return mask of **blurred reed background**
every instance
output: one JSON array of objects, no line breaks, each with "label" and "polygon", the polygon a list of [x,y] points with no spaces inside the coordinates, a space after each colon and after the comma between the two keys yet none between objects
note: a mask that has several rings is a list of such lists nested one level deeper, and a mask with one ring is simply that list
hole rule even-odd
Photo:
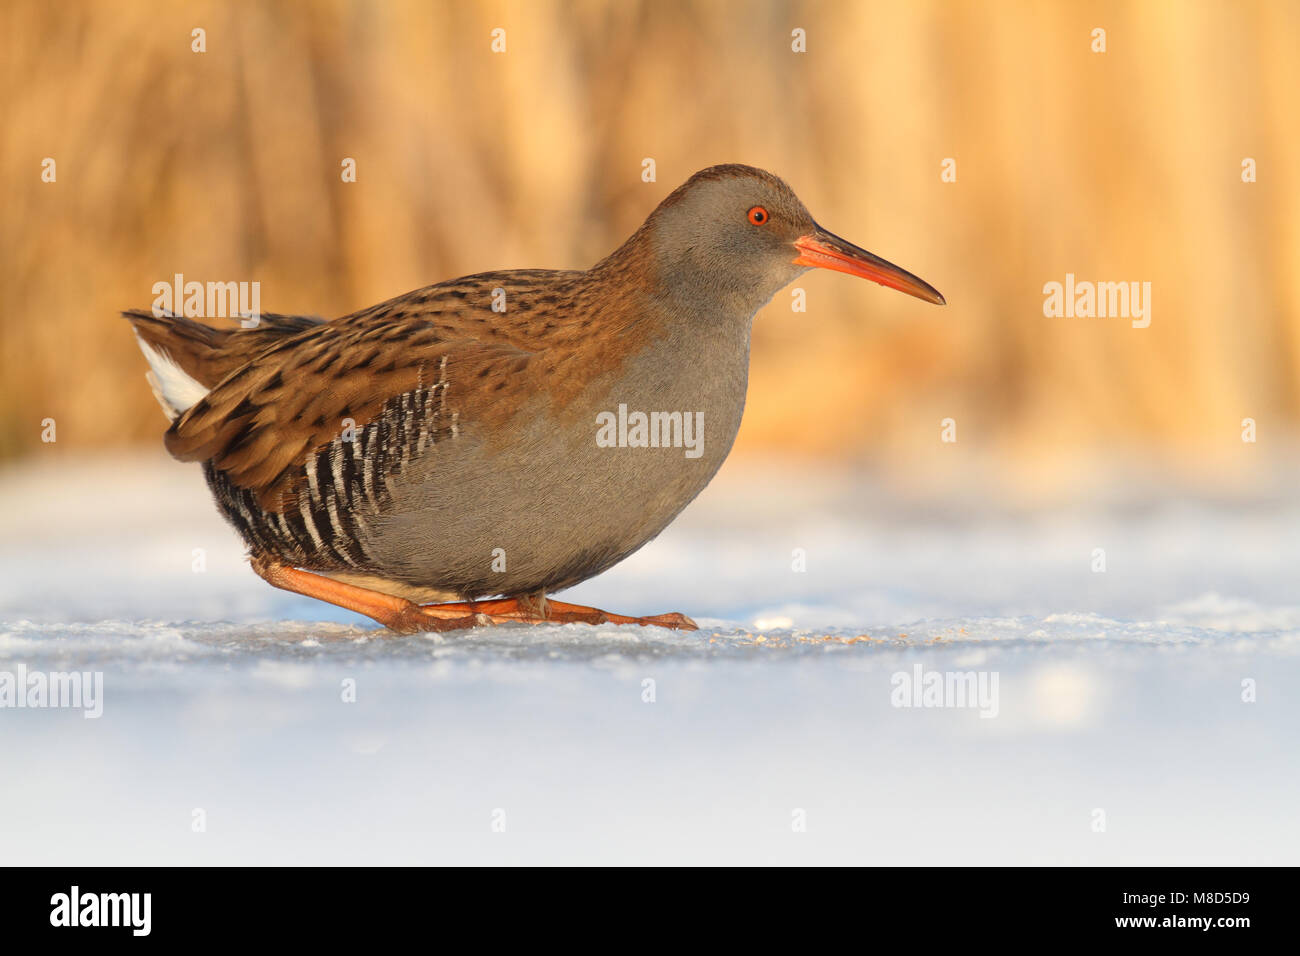
[{"label": "blurred reed background", "polygon": [[[1251,466],[1239,422],[1256,418],[1262,445],[1294,430],[1300,417],[1300,123],[1300,4],[1293,2],[712,2],[705,0],[578,2],[48,3],[7,0],[0,12],[0,163],[5,201],[0,231],[0,329],[3,335],[0,458],[158,442],[164,423],[143,379],[144,365],[118,309],[152,303],[151,285],[178,272],[191,279],[260,281],[262,310],[336,316],[435,281],[489,268],[589,266],[627,236],[664,195],[700,167],[730,160],[766,167],[785,177],[824,225],[933,282],[950,300],[945,310],[829,272],[805,276],[809,311],[793,314],[785,291],[757,318],[749,408],[737,451],[797,453],[866,463],[909,480],[951,476],[956,458],[939,440],[941,418],[956,419],[960,451],[979,450],[1028,488],[1053,486],[1099,455],[1170,461],[1192,474],[1229,474]],[[1083,279],[1152,282],[1152,325],[1140,331],[1123,319],[1044,318],[1042,285],[1069,272]],[[58,446],[41,445],[41,419],[57,419]],[[1242,157],[1258,161],[1258,183],[1241,183]],[[358,183],[340,182],[342,158],[357,159]],[[41,160],[57,159],[57,184],[41,183]],[[507,53],[490,52],[492,28],[506,28]],[[957,159],[957,183],[940,182],[943,158]],[[206,29],[207,53],[190,52],[192,28]],[[1092,28],[1107,30],[1107,53],[1090,51]],[[658,182],[641,182],[642,158],[657,160]],[[793,28],[807,30],[807,53],[791,52]]]}]

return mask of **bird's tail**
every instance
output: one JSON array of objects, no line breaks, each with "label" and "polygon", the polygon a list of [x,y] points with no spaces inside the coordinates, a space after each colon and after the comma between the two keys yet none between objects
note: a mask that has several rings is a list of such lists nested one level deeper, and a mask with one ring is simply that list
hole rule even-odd
[{"label": "bird's tail", "polygon": [[323,320],[312,317],[262,314],[254,327],[215,328],[169,312],[159,315],[143,310],[127,310],[122,313],[132,324],[139,345],[150,367],[145,377],[168,418],[173,420],[196,403],[224,378],[284,338],[319,325]]}]

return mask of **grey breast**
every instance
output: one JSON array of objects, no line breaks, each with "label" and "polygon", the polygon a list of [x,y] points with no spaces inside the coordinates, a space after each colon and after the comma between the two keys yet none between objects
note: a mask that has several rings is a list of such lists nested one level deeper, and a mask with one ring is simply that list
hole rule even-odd
[{"label": "grey breast", "polygon": [[[366,548],[387,575],[414,586],[439,588],[470,596],[558,591],[600,573],[654,538],[709,483],[730,450],[741,421],[748,379],[748,327],[743,335],[715,333],[697,340],[661,342],[626,361],[617,373],[594,381],[559,418],[543,395],[528,402],[511,424],[508,441],[482,434],[473,421],[463,421],[455,438],[440,442],[411,466],[393,492],[391,504],[371,522],[374,533]],[[647,435],[636,432],[636,413],[646,415]],[[660,447],[639,447],[642,436]]]}]

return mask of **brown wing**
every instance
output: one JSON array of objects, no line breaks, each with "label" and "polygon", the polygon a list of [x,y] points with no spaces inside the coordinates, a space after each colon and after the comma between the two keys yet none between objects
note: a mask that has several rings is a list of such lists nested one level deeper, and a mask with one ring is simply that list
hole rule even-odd
[{"label": "brown wing", "polygon": [[201,400],[177,419],[164,437],[171,455],[184,461],[208,461],[232,483],[253,493],[264,510],[280,511],[291,502],[303,480],[306,454],[332,442],[350,421],[358,429],[370,423],[392,399],[440,384],[461,404],[474,395],[490,395],[503,414],[526,392],[522,379],[532,353],[511,345],[468,338],[453,324],[434,325],[429,315],[400,314],[360,321],[339,320],[310,328],[270,347],[225,377]]},{"label": "brown wing", "polygon": [[137,334],[147,343],[172,359],[189,375],[201,384],[210,388],[268,348],[288,337],[324,323],[320,318],[263,313],[256,328],[247,329],[236,325],[222,328],[206,325],[181,316],[167,315],[156,316],[151,312],[143,310],[127,310],[122,313],[131,323]]},{"label": "brown wing", "polygon": [[[501,272],[481,273],[421,288],[335,320],[329,325],[363,325],[418,316],[439,327],[449,336],[457,333],[474,340],[498,342],[530,350],[540,334],[552,329],[551,323],[534,324],[529,317],[537,307],[547,308],[560,317],[574,312],[575,281],[584,274],[573,271],[539,270],[516,270]],[[190,376],[209,389],[269,348],[293,336],[327,323],[321,318],[262,313],[255,328],[233,324],[216,328],[179,315],[157,315],[145,310],[127,310],[122,313],[145,342],[171,359]],[[511,311],[502,314],[493,309],[496,291],[507,293]]]}]

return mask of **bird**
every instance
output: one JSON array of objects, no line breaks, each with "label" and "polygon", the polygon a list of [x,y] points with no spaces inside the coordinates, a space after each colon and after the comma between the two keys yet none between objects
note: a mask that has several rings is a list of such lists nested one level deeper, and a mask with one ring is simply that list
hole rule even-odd
[{"label": "bird", "polygon": [[724,164],[702,169],[664,198],[629,239],[589,269],[490,271],[440,282],[332,320],[266,313],[224,329],[161,309],[125,311],[148,365],[147,380],[169,420],[164,446],[176,460],[200,463],[219,510],[247,545],[250,567],[270,585],[366,615],[398,635],[517,622],[628,624],[695,630],[695,621],[679,612],[633,617],[549,597],[607,570],[659,535],[708,484],[731,451],[746,401],[752,318],[779,291],[812,267],[847,273],[941,306],[945,298],[927,282],[822,228],[783,179],[750,165]]}]

